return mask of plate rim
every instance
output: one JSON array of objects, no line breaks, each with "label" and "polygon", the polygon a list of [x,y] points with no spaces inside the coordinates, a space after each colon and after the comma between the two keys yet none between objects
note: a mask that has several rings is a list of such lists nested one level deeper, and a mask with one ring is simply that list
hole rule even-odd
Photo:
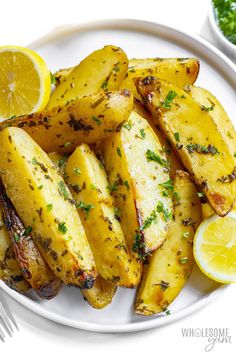
[{"label": "plate rim", "polygon": [[58,314],[50,312],[28,297],[11,289],[2,281],[0,281],[0,288],[13,299],[26,308],[40,316],[65,326],[92,332],[107,333],[119,333],[143,331],[164,326],[168,324],[171,324],[204,308],[208,304],[213,302],[231,286],[228,284],[222,285],[206,295],[198,301],[186,308],[174,314],[154,318],[148,321],[134,322],[113,325],[88,322],[72,319],[65,318]]},{"label": "plate rim", "polygon": [[[36,49],[46,43],[56,39],[60,34],[65,36],[74,32],[99,29],[121,29],[132,30],[143,33],[153,33],[154,35],[161,31],[167,32],[169,36],[177,36],[188,45],[192,47],[188,42],[192,41],[199,44],[201,48],[198,50],[204,49],[208,51],[213,57],[214,62],[219,61],[226,65],[221,69],[226,73],[231,84],[230,75],[229,71],[236,75],[236,65],[224,54],[212,44],[200,36],[193,34],[189,34],[183,31],[167,25],[156,22],[137,19],[102,19],[97,21],[88,21],[78,24],[70,24],[56,27],[44,35],[29,44],[28,47]],[[222,285],[212,291],[199,300],[188,307],[174,314],[160,317],[155,317],[151,320],[112,325],[81,321],[79,320],[64,318],[59,314],[53,313],[42,307],[31,299],[9,288],[4,282],[0,280],[0,288],[12,298],[28,309],[39,315],[52,321],[66,326],[93,332],[110,333],[132,332],[151,329],[166,325],[174,322],[191,314],[204,307],[209,303],[215,301],[224,291],[228,289],[230,285]]]}]

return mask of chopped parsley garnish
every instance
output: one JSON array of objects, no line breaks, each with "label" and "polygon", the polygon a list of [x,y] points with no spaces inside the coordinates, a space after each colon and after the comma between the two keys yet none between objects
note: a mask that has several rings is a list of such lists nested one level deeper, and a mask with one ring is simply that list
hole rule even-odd
[{"label": "chopped parsley garnish", "polygon": [[47,204],[47,211],[50,212],[53,208],[53,204]]},{"label": "chopped parsley garnish", "polygon": [[81,171],[79,167],[75,167],[73,170],[75,174],[80,175],[81,175]]},{"label": "chopped parsley garnish", "polygon": [[32,159],[32,164],[37,165],[38,163],[37,159],[34,157]]},{"label": "chopped parsley garnish", "polygon": [[116,63],[113,69],[114,72],[119,72],[120,70],[120,68]]},{"label": "chopped parsley garnish", "polygon": [[128,191],[130,188],[128,181],[129,180],[125,180],[123,183],[127,189]]},{"label": "chopped parsley garnish", "polygon": [[181,257],[179,260],[180,263],[182,264],[186,264],[188,261],[189,260],[188,257]]},{"label": "chopped parsley garnish", "polygon": [[173,190],[174,188],[172,179],[167,180],[166,182],[158,184],[164,189],[162,195],[164,196],[168,196],[173,193]]},{"label": "chopped parsley garnish", "polygon": [[160,200],[157,205],[156,209],[158,213],[162,213],[165,221],[167,222],[167,221],[172,219],[172,212],[165,208],[164,207],[163,203]]},{"label": "chopped parsley garnish", "polygon": [[124,123],[123,126],[125,128],[129,131],[130,131],[132,127],[132,123],[129,121],[128,121]]},{"label": "chopped parsley garnish", "polygon": [[227,39],[234,44],[236,44],[236,7],[235,0],[213,0],[213,2],[215,9],[219,26],[221,30]]},{"label": "chopped parsley garnish", "polygon": [[152,223],[156,220],[157,216],[156,212],[157,211],[153,210],[150,216],[145,220],[143,224],[140,228],[140,230],[142,230],[146,229],[151,226]]},{"label": "chopped parsley garnish", "polygon": [[96,192],[97,188],[94,184],[90,184],[90,188],[91,190],[95,190]]},{"label": "chopped parsley garnish", "polygon": [[145,259],[145,255],[144,252],[145,245],[143,241],[143,236],[140,232],[136,232],[132,249],[134,252],[138,253],[139,258],[143,260]]},{"label": "chopped parsley garnish", "polygon": [[64,143],[64,147],[67,148],[71,145],[71,142],[67,141]]},{"label": "chopped parsley garnish", "polygon": [[119,147],[116,148],[117,153],[119,156],[120,158],[121,156],[121,151]]},{"label": "chopped parsley garnish", "polygon": [[171,104],[173,100],[177,95],[177,93],[175,91],[171,90],[170,90],[167,95],[165,99],[162,103],[162,106],[166,109],[171,109]]},{"label": "chopped parsley garnish", "polygon": [[196,152],[202,154],[208,154],[215,155],[220,153],[216,147],[211,144],[207,145],[209,146],[205,146],[195,143],[191,143],[186,146],[187,149],[190,154]]},{"label": "chopped parsley garnish", "polygon": [[101,88],[105,90],[108,88],[108,81],[106,80],[102,83]]},{"label": "chopped parsley garnish", "polygon": [[166,308],[165,310],[164,308],[164,311],[166,315],[170,315],[171,313],[171,311],[170,310]]},{"label": "chopped parsley garnish", "polygon": [[144,129],[140,129],[140,134],[143,139],[145,139],[146,136],[145,131]]},{"label": "chopped parsley garnish", "polygon": [[43,172],[47,173],[48,171],[48,170],[44,165],[43,163],[39,162],[38,161],[34,156],[32,159],[32,164],[35,165],[39,166]]},{"label": "chopped parsley garnish", "polygon": [[173,195],[173,199],[175,202],[180,201],[180,197],[178,192],[174,192]]},{"label": "chopped parsley garnish", "polygon": [[69,242],[70,241],[73,239],[72,236],[67,236],[69,237],[65,238],[65,241]]},{"label": "chopped parsley garnish", "polygon": [[169,168],[169,164],[167,160],[163,158],[159,155],[155,153],[155,152],[148,149],[146,152],[146,157],[147,161],[154,161],[161,165],[162,167]]},{"label": "chopped parsley garnish", "polygon": [[100,125],[102,121],[97,117],[96,116],[92,116],[92,119],[97,123],[95,124]]},{"label": "chopped parsley garnish", "polygon": [[67,232],[67,228],[65,222],[60,222],[58,225],[58,229],[61,233],[66,234]]},{"label": "chopped parsley garnish", "polygon": [[174,137],[176,142],[179,142],[180,141],[180,137],[178,132],[176,132],[175,134],[174,132]]},{"label": "chopped parsley garnish", "polygon": [[38,188],[39,190],[43,189],[43,185],[39,185]]},{"label": "chopped parsley garnish", "polygon": [[116,182],[113,183],[106,186],[106,187],[110,192],[117,191],[118,190],[118,186]]},{"label": "chopped parsley garnish", "polygon": [[23,234],[23,236],[27,236],[31,233],[33,228],[29,226],[29,227],[26,228]]},{"label": "chopped parsley garnish", "polygon": [[20,236],[18,234],[14,234],[14,239],[16,243],[20,240]]},{"label": "chopped parsley garnish", "polygon": [[85,213],[87,217],[91,209],[95,208],[95,206],[91,204],[87,204],[82,201],[81,201],[77,203],[76,204],[76,208],[83,210]]},{"label": "chopped parsley garnish", "polygon": [[56,83],[56,79],[54,75],[50,72],[51,82],[52,85],[55,85]]},{"label": "chopped parsley garnish", "polygon": [[65,155],[59,160],[58,165],[59,169],[60,168],[64,166],[67,158],[67,155]]},{"label": "chopped parsley garnish", "polygon": [[60,196],[61,195],[63,196],[65,200],[67,200],[69,196],[69,194],[65,185],[63,181],[61,181],[58,183],[59,189]]},{"label": "chopped parsley garnish", "polygon": [[200,192],[197,192],[197,196],[200,198],[204,197],[204,193]]}]

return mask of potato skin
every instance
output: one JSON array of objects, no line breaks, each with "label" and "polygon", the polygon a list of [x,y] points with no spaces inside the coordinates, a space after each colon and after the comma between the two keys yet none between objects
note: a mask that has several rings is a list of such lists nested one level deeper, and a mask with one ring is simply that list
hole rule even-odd
[{"label": "potato skin", "polygon": [[63,106],[55,108],[49,111],[45,111],[32,114],[7,120],[0,124],[0,130],[10,126],[20,127],[30,134],[33,139],[47,152],[52,152],[67,153],[71,152],[82,142],[91,144],[104,139],[108,137],[112,134],[120,130],[121,125],[128,117],[132,109],[133,103],[133,98],[129,91],[106,93],[102,92],[94,95],[77,99]]},{"label": "potato skin", "polygon": [[[79,214],[83,224],[90,245],[94,256],[96,265],[98,272],[102,277],[118,286],[133,287],[139,283],[141,276],[141,267],[139,263],[130,257],[129,252],[118,217],[115,212],[115,207],[113,198],[110,194],[108,188],[109,184],[107,178],[104,168],[88,145],[82,143],[69,158],[65,170],[67,183],[71,188],[72,195],[77,202]],[[87,206],[91,208],[86,211]]]},{"label": "potato skin", "polygon": [[6,227],[12,243],[14,251],[22,273],[26,279],[41,298],[46,299],[52,299],[57,295],[60,289],[61,285],[60,279],[56,277],[42,257],[39,251],[35,245],[30,233],[31,231],[27,233],[25,228],[15,210],[10,200],[6,195],[4,187],[2,183],[0,183],[0,202]]},{"label": "potato skin", "polygon": [[7,193],[26,228],[32,226],[32,232],[33,240],[46,261],[55,274],[64,282],[69,285],[90,288],[93,284],[96,273],[94,259],[78,214],[73,202],[70,192],[49,158],[46,154],[32,139],[26,132],[18,128],[11,127],[3,130],[0,134],[0,148],[1,152],[0,169],[1,177]]},{"label": "potato skin", "polygon": [[3,221],[2,212],[0,208],[0,279],[4,281],[6,285],[15,290],[21,293],[26,293],[31,287],[28,281],[26,281],[20,269],[19,264],[16,257],[14,252],[12,243],[11,242],[4,223]]},{"label": "potato skin", "polygon": [[166,309],[171,302],[175,299],[185,284],[192,270],[194,263],[192,244],[195,232],[201,220],[201,203],[197,194],[197,190],[188,173],[181,171],[177,171],[174,180],[174,192],[178,193],[180,199],[175,203],[174,210],[174,217],[170,225],[167,239],[160,249],[159,249],[148,259],[149,263],[144,270],[140,287],[138,290],[135,303],[135,313],[142,315],[150,315],[158,313]]},{"label": "potato skin", "polygon": [[[163,206],[171,216],[172,205],[172,201],[169,195],[163,197],[163,189],[159,184],[167,182],[170,178],[168,164],[165,154],[161,145],[157,137],[146,120],[142,118],[139,114],[133,111],[129,118],[122,128],[120,132],[106,140],[103,145],[103,152],[105,164],[108,173],[110,184],[115,186],[113,193],[116,205],[120,210],[122,227],[131,251],[135,249],[136,255],[140,258],[157,249],[165,239],[170,220],[164,218],[161,212],[155,212],[157,206],[159,202],[163,202]],[[166,168],[160,165],[158,162],[148,159],[147,155],[148,151],[155,153],[166,163]],[[151,220],[149,219],[155,213],[155,219]],[[148,225],[143,229],[141,228],[146,224]],[[138,240],[139,233],[141,236]]]},{"label": "potato skin", "polygon": [[63,105],[75,98],[79,98],[97,93],[102,90],[111,91],[119,89],[120,84],[126,74],[128,66],[128,60],[126,55],[122,49],[118,47],[110,45],[108,45],[103,48],[95,51],[88,56],[70,71],[56,88],[52,94],[47,107],[48,109],[52,109],[54,107]]},{"label": "potato skin", "polygon": [[[154,118],[156,123],[171,142],[174,150],[178,153],[186,169],[190,172],[199,188],[206,196],[211,206],[219,216],[225,216],[231,209],[233,205],[236,193],[235,170],[235,162],[229,151],[228,147],[224,140],[222,135],[211,116],[200,104],[195,101],[181,89],[164,80],[152,77],[148,77],[144,79],[137,79],[136,82],[137,89],[144,99],[147,107],[151,112]],[[174,95],[170,102],[167,98],[169,94]],[[176,133],[179,136],[178,141],[176,141]]]},{"label": "potato skin", "polygon": [[200,66],[200,62],[194,58],[150,58],[146,59],[133,59],[129,60],[129,64],[128,71],[125,78],[120,85],[120,89],[129,89],[133,93],[135,100],[142,101],[140,94],[138,93],[135,85],[133,79],[139,77],[144,78],[150,75],[160,77],[158,78],[164,79],[172,83],[181,88],[182,88],[186,85],[192,85],[196,80],[198,76]]},{"label": "potato skin", "polygon": [[96,279],[92,288],[87,290],[85,289],[81,290],[82,294],[84,298],[93,308],[98,309],[102,309],[111,303],[112,299],[116,292],[117,287],[112,283],[106,280],[99,275]]}]

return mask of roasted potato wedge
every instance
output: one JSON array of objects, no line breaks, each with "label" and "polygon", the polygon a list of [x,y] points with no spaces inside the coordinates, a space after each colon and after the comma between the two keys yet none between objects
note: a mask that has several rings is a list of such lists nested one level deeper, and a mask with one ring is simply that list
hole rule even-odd
[{"label": "roasted potato wedge", "polygon": [[133,81],[134,78],[140,77],[144,78],[150,75],[159,77],[168,81],[182,88],[186,85],[191,85],[196,81],[199,71],[200,64],[198,60],[194,58],[155,58],[151,59],[135,59],[129,60],[129,64],[128,71],[125,78],[120,85],[120,89],[129,89],[137,100],[141,101],[142,99],[140,95],[137,91],[136,87]]},{"label": "roasted potato wedge", "polygon": [[80,142],[91,143],[99,141],[109,136],[120,129],[123,122],[127,119],[131,112],[133,104],[133,99],[127,90],[119,92],[107,93],[102,92],[94,95],[76,100],[64,106],[52,109],[51,111],[45,111],[32,114],[12,119],[6,120],[0,124],[0,130],[10,126],[20,127],[29,133],[38,144],[47,152],[53,152],[68,153],[73,151]]},{"label": "roasted potato wedge", "polygon": [[43,258],[35,245],[30,233],[32,232],[32,227],[25,228],[21,221],[5,191],[4,187],[0,181],[0,202],[6,227],[12,243],[14,251],[20,267],[21,271],[25,278],[41,298],[46,299],[53,299],[58,293],[61,286],[61,280],[56,277]]},{"label": "roasted potato wedge", "polygon": [[129,247],[140,258],[157,249],[165,240],[168,227],[171,217],[172,204],[170,192],[169,192],[172,187],[169,172],[169,165],[162,147],[158,139],[148,123],[145,119],[135,112],[132,112],[128,120],[119,133],[104,141],[103,148],[104,159],[110,182],[110,189],[115,199],[116,206],[120,211],[121,224]]},{"label": "roasted potato wedge", "polygon": [[[83,296],[88,303],[93,307],[97,309],[101,309],[110,304],[114,295],[116,291],[116,287],[113,283],[109,282],[103,279],[99,274],[96,279],[92,288],[87,290],[88,289],[81,290]],[[59,171],[61,175],[65,177],[65,169],[69,156],[66,154],[53,153],[53,152],[48,154],[54,165]]]},{"label": "roasted potato wedge", "polygon": [[213,119],[209,113],[203,109],[201,105],[194,100],[181,89],[164,80],[152,77],[148,77],[144,79],[137,79],[136,82],[137,89],[144,99],[156,122],[169,139],[174,149],[179,155],[183,163],[193,177],[200,190],[204,193],[212,207],[219,216],[225,216],[231,209],[235,200],[236,190],[236,184],[235,180],[236,174],[235,162],[229,151],[228,147],[223,138]]},{"label": "roasted potato wedge", "polygon": [[192,270],[194,262],[192,244],[195,231],[201,220],[201,202],[197,195],[197,190],[188,173],[181,171],[177,171],[174,181],[174,191],[179,195],[179,199],[174,205],[174,216],[169,228],[168,237],[164,244],[148,259],[149,263],[145,268],[143,275],[141,284],[138,290],[135,305],[135,314],[150,315],[158,313],[166,309],[171,302],[175,299],[185,284]]},{"label": "roasted potato wedge", "polygon": [[122,49],[118,47],[110,45],[108,45],[103,48],[95,51],[85,58],[80,64],[76,66],[66,75],[66,79],[57,87],[52,94],[47,107],[51,109],[54,107],[64,105],[69,101],[96,93],[102,90],[106,90],[110,91],[117,90],[119,87],[126,74],[128,66],[128,60],[126,55]]},{"label": "roasted potato wedge", "polygon": [[93,308],[98,309],[102,309],[112,302],[112,300],[117,288],[116,287],[113,283],[109,282],[101,277],[99,274],[96,279],[92,288],[87,290],[85,289],[82,290],[82,294],[84,298]]},{"label": "roasted potato wedge", "polygon": [[191,96],[191,97],[201,105],[202,109],[208,111],[217,126],[218,130],[220,131],[224,139],[228,146],[229,150],[231,154],[235,159],[236,155],[236,132],[234,126],[226,112],[221,104],[214,95],[207,90],[200,87],[191,86],[187,86],[186,90]]},{"label": "roasted potato wedge", "polygon": [[78,286],[87,289],[92,287],[96,273],[94,259],[86,237],[85,232],[74,204],[70,192],[49,158],[36,142],[23,130],[15,127],[10,127],[3,130],[0,134],[0,148],[1,152],[0,167],[0,173],[7,193],[26,228],[31,227],[33,240],[50,267],[59,278],[68,285]]},{"label": "roasted potato wedge", "polygon": [[21,271],[13,249],[13,246],[11,242],[3,220],[2,212],[0,208],[0,280],[2,280],[11,288],[21,293],[26,293],[30,289],[30,285],[28,281],[26,281]]},{"label": "roasted potato wedge", "polygon": [[100,275],[105,279],[119,286],[132,287],[136,286],[139,282],[141,277],[141,267],[139,263],[130,257],[129,253],[119,220],[119,216],[116,212],[113,198],[110,194],[108,189],[109,185],[104,168],[88,145],[82,143],[73,153],[69,158],[65,170],[67,182],[71,189],[72,194],[77,203],[77,207],[94,256],[97,269]]}]

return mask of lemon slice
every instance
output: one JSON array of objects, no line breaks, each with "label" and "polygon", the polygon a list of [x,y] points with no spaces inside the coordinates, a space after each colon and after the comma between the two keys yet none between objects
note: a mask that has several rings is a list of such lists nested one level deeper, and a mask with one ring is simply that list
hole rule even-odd
[{"label": "lemon slice", "polygon": [[193,248],[195,260],[205,275],[218,282],[225,283],[229,283],[236,282],[236,212],[230,212],[227,216],[221,217],[214,215],[204,220],[200,225],[196,233],[194,240],[194,246]]},{"label": "lemon slice", "polygon": [[42,58],[36,53],[30,49],[17,46],[2,46],[0,49],[0,117],[5,118],[27,114],[41,110],[46,106],[49,100],[51,89],[51,81],[50,72]]}]

